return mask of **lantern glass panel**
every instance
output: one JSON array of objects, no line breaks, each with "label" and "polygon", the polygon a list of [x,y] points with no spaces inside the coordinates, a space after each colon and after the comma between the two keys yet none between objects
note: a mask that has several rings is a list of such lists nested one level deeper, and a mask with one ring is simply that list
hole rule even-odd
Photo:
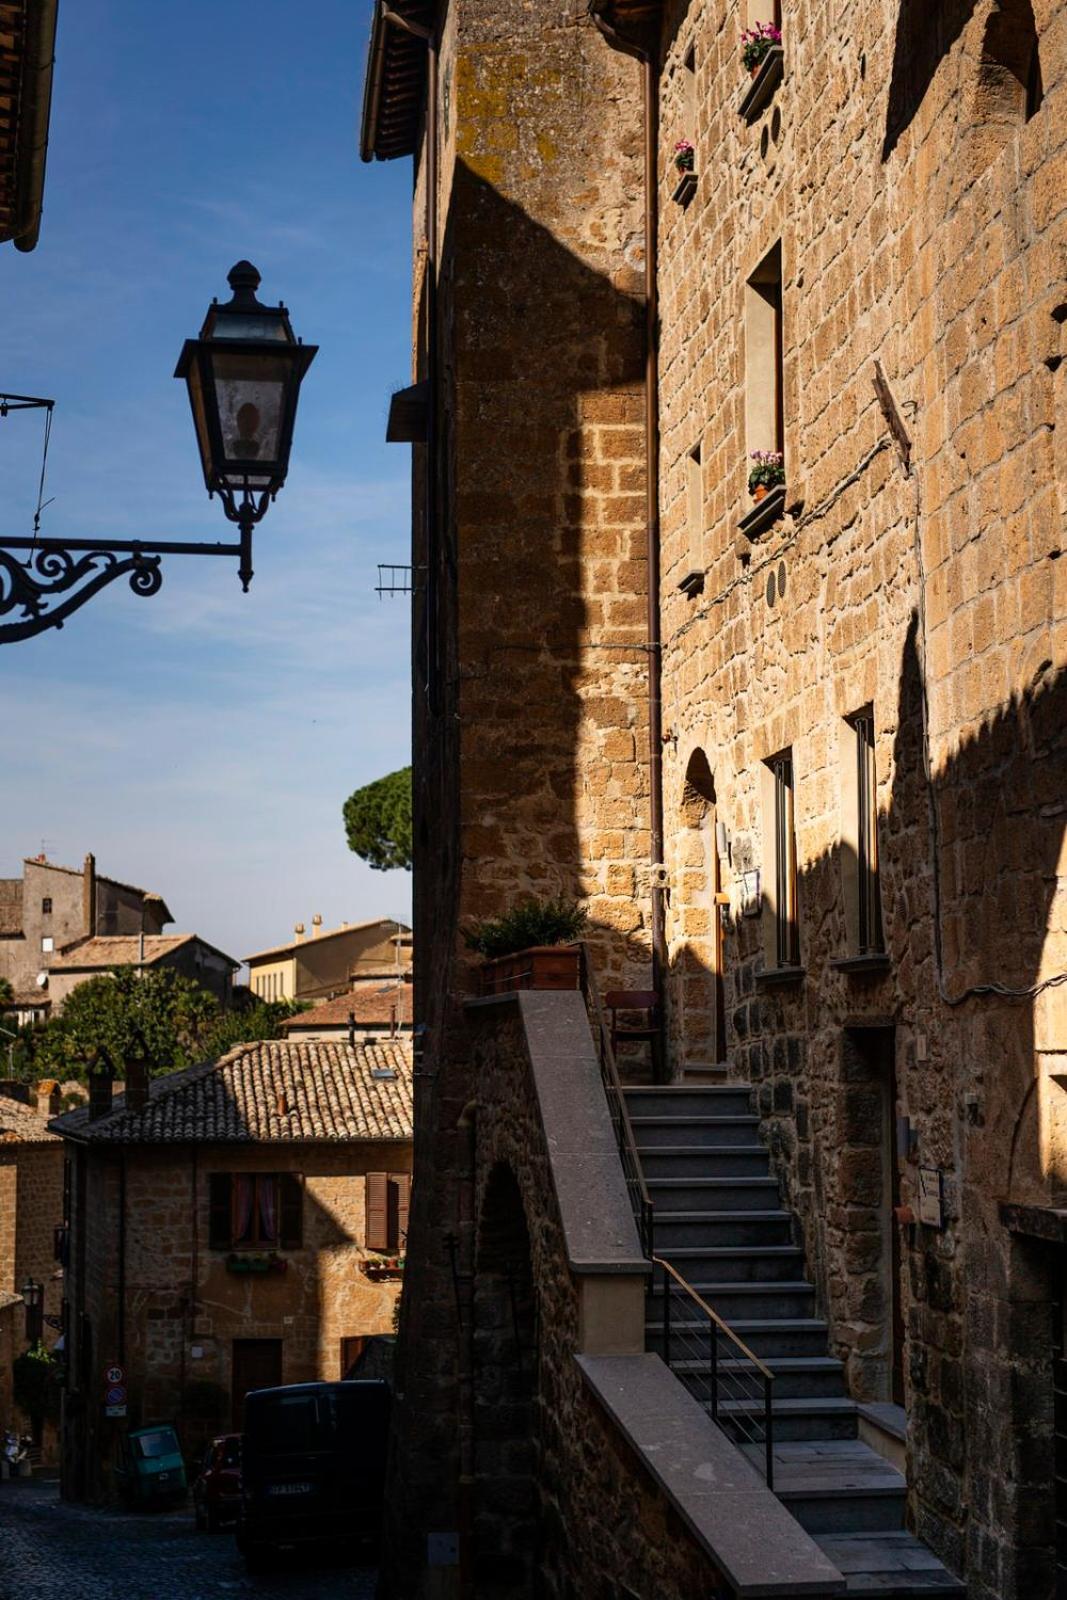
[{"label": "lantern glass panel", "polygon": [[[291,363],[283,358],[266,358],[259,353],[251,361],[245,353],[214,350],[210,355],[224,459],[223,476],[232,484],[266,485],[272,480],[280,449],[287,383],[291,373]],[[263,464],[257,473],[257,463]]]}]

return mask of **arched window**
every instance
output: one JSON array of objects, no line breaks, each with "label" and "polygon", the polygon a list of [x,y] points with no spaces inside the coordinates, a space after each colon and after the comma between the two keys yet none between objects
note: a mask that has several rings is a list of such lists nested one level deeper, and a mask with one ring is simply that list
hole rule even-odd
[{"label": "arched window", "polygon": [[1037,30],[1031,0],[998,0],[986,19],[975,93],[973,118],[977,170],[981,171],[993,161],[1009,141],[1015,129],[1032,117],[1042,104],[1043,92]]}]

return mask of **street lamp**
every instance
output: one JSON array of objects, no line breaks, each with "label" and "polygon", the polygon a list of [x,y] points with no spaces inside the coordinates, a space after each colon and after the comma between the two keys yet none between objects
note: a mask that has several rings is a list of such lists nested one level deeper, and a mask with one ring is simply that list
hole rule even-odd
[{"label": "street lamp", "polygon": [[213,300],[198,339],[185,341],[174,375],[186,381],[208,496],[219,493],[227,519],[238,523],[241,531],[240,579],[246,592],[251,578],[251,531],[286,480],[300,384],[318,349],[295,339],[285,305],[266,307],[256,297],[261,275],[249,261],[240,261],[227,276],[234,296],[224,306]]},{"label": "street lamp", "polygon": [[25,1338],[30,1345],[40,1342],[43,1332],[43,1302],[44,1288],[43,1284],[29,1276],[21,1287],[20,1291],[25,1307]]},{"label": "street lamp", "polygon": [[[233,297],[224,304],[212,301],[198,339],[185,341],[175,373],[187,383],[205,484],[210,495],[220,497],[226,518],[240,529],[240,543],[212,543],[155,539],[47,538],[38,532],[43,502],[44,460],[33,537],[0,537],[0,643],[18,641],[56,627],[107,585],[126,575],[134,593],[149,597],[162,586],[161,557],[172,554],[238,556],[240,584],[246,592],[252,577],[251,534],[286,480],[298,397],[303,378],[318,349],[304,345],[294,336],[286,306],[268,307],[256,298],[261,275],[248,261],[240,261],[228,275]],[[0,420],[19,410],[46,409],[50,428],[53,400],[0,393]]]}]

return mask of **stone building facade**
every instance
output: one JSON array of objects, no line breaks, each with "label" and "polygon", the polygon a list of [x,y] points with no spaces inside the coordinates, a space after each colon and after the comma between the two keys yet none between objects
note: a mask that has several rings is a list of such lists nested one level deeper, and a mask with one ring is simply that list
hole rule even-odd
[{"label": "stone building facade", "polygon": [[[66,1497],[101,1502],[114,1494],[111,1472],[123,1430],[154,1419],[174,1419],[190,1459],[213,1432],[240,1429],[243,1397],[249,1388],[345,1376],[371,1335],[391,1334],[400,1289],[411,1166],[411,1049],[400,1041],[374,1041],[354,1048],[342,1043],[268,1043],[240,1046],[218,1062],[152,1080],[144,1093],[129,1085],[111,1108],[82,1109],[55,1120],[71,1159],[69,1264],[65,1290],[68,1349],[63,1421],[62,1488]],[[117,1363],[126,1370],[127,1408],[124,1418],[106,1414],[104,1371]]]},{"label": "stone building facade", "polygon": [[[1064,515],[1067,15],[1044,0],[889,0],[846,10],[821,0],[774,8],[757,0],[597,0],[591,8],[409,1],[374,28],[365,102],[364,156],[415,155],[415,353],[414,490],[416,1018],[427,1078],[416,1106],[417,1171],[397,1477],[415,1527],[455,1526],[447,1474],[430,1483],[415,1455],[453,1462],[458,1393],[449,1233],[463,1244],[468,1107],[479,1102],[462,923],[536,892],[586,896],[599,980],[648,984],[660,865],[666,886],[659,968],[674,1080],[750,1082],[852,1395],[907,1412],[909,1522],[981,1600],[1052,1596],[1055,1558],[1053,1372],[1063,1334],[1066,1039]],[[785,485],[757,505],[746,491],[752,452],[780,451]],[[763,21],[783,32],[757,83],[742,65],[743,32]],[[662,746],[663,853],[655,860],[655,763]],[[688,180],[675,163],[682,140],[694,151]],[[659,688],[663,738],[648,719]],[[475,1245],[458,1267],[478,1276]]]},{"label": "stone building facade", "polygon": [[[11,1388],[11,1362],[28,1347],[26,1308],[21,1296],[28,1279],[41,1286],[40,1339],[51,1350],[58,1343],[64,1290],[61,1250],[57,1249],[56,1231],[63,1219],[64,1161],[62,1141],[48,1129],[48,1121],[60,1108],[60,1090],[54,1080],[44,1080],[21,1101],[0,1093],[0,1318],[0,1351],[6,1345],[9,1354],[0,1357],[0,1431],[12,1426],[29,1431],[32,1419],[15,1413]],[[48,1418],[38,1441],[45,1462],[58,1460],[58,1430]]]}]

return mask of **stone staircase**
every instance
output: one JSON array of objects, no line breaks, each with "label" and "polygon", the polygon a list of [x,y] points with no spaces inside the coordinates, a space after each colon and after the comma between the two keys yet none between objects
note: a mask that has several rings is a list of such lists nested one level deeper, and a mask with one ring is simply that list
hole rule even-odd
[{"label": "stone staircase", "polygon": [[[903,1600],[916,1596],[965,1596],[965,1590],[924,1544],[904,1529],[906,1480],[888,1459],[859,1438],[860,1408],[846,1393],[842,1364],[829,1353],[827,1324],[815,1315],[815,1290],[806,1277],[804,1254],[794,1243],[793,1215],[782,1208],[747,1086],[703,1083],[676,1087],[626,1087],[626,1099],[647,1186],[654,1204],[656,1249],[774,1373],[774,1492],[847,1579],[847,1593],[869,1600]],[[702,1404],[709,1405],[710,1383],[707,1361],[672,1359],[671,1368]],[[653,1288],[647,1304],[646,1342],[649,1350],[664,1354],[663,1301]],[[697,1335],[707,1336],[707,1320],[680,1324],[672,1314],[672,1348],[692,1349]],[[732,1407],[751,1412],[743,1400],[720,1403],[720,1423],[728,1430]],[[737,1440],[762,1473],[763,1446]]]}]

